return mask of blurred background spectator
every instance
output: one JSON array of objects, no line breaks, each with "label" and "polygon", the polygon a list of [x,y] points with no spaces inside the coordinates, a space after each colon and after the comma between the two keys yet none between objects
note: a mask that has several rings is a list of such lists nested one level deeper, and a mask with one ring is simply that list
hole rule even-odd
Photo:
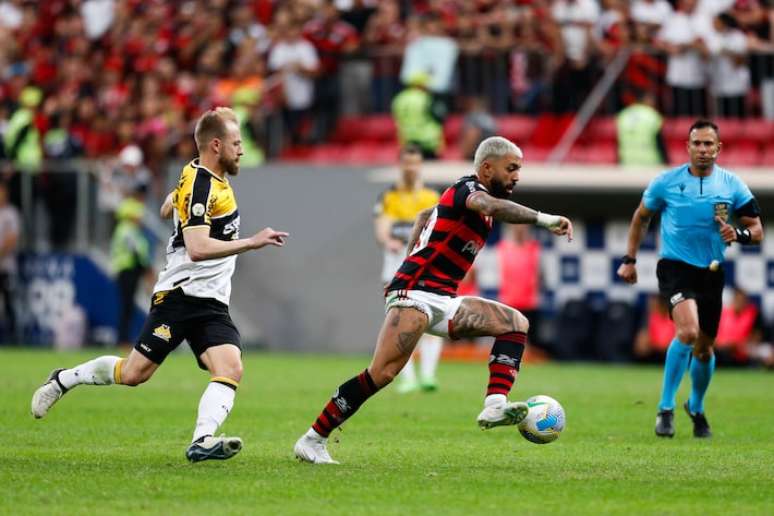
[{"label": "blurred background spectator", "polygon": [[625,108],[617,115],[616,122],[618,145],[618,162],[625,166],[653,166],[668,163],[667,151],[661,130],[663,125],[663,117],[654,107],[655,102],[651,93],[643,91],[640,95],[638,100]]},{"label": "blurred background spectator", "polygon": [[746,365],[750,359],[750,351],[761,343],[763,326],[759,309],[742,288],[736,286],[732,291],[731,300],[723,305],[715,348],[718,362],[722,364]]},{"label": "blurred background spectator", "polygon": [[17,209],[9,203],[8,189],[5,182],[0,181],[0,302],[2,302],[2,309],[0,309],[0,342],[18,344],[19,335],[17,331],[16,298],[15,286],[17,281],[16,273],[17,269],[17,250],[20,234],[20,217]]},{"label": "blurred background spectator", "polygon": [[497,244],[496,249],[500,272],[500,288],[498,294],[499,301],[520,311],[529,319],[530,325],[528,337],[530,342],[541,347],[546,345],[539,340],[540,316],[539,312],[540,300],[540,243],[535,239],[530,226],[522,224],[515,225],[504,225],[502,238]]},{"label": "blurred background spectator", "polygon": [[645,323],[637,333],[634,343],[633,354],[636,360],[661,364],[671,341],[675,333],[675,326],[669,314],[668,306],[658,294],[648,295]]},{"label": "blurred background spectator", "polygon": [[442,118],[445,109],[437,103],[428,89],[431,78],[426,72],[416,71],[408,79],[406,88],[393,99],[392,110],[398,132],[399,143],[403,147],[409,144],[414,144],[420,148],[425,159],[437,159],[440,155],[444,144]]},{"label": "blurred background spectator", "polygon": [[[126,198],[119,205],[115,213],[117,220],[111,243],[111,258],[113,271],[117,276],[117,283],[119,295],[118,309],[118,344],[126,349],[131,348],[133,342],[129,333],[130,324],[135,305],[134,300],[138,284],[141,278],[151,271],[150,243],[142,228],[142,222],[145,212],[143,201],[144,190],[139,189],[134,195]],[[149,286],[153,284],[154,279],[151,274],[149,280]]]}]

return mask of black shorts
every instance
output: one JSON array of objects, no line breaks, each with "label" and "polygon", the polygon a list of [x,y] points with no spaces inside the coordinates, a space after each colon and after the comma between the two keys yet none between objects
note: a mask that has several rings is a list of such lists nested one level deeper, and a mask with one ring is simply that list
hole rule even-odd
[{"label": "black shorts", "polygon": [[186,338],[196,357],[200,368],[207,370],[199,356],[208,348],[224,344],[233,344],[241,349],[239,332],[230,317],[227,305],[210,298],[199,298],[185,295],[179,288],[174,290],[154,294],[150,311],[139,337],[135,349],[154,363],[159,364]]},{"label": "black shorts", "polygon": [[660,294],[669,306],[670,314],[675,306],[686,299],[693,299],[697,302],[700,330],[706,335],[714,339],[717,334],[722,308],[722,295],[724,284],[724,273],[722,267],[715,271],[705,268],[699,268],[680,261],[668,259],[660,259],[657,265],[657,274]]}]

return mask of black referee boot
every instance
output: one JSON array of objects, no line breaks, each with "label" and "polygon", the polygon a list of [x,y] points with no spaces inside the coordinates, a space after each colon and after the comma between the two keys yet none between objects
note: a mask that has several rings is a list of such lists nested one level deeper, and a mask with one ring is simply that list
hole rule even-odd
[{"label": "black referee boot", "polygon": [[691,413],[688,400],[684,404],[684,409],[691,419],[693,423],[693,433],[695,438],[708,438],[712,436],[709,424],[704,413]]},{"label": "black referee boot", "polygon": [[658,437],[667,437],[671,438],[674,436],[675,432],[673,421],[674,415],[674,411],[670,409],[662,410],[658,412],[656,421],[655,432]]}]

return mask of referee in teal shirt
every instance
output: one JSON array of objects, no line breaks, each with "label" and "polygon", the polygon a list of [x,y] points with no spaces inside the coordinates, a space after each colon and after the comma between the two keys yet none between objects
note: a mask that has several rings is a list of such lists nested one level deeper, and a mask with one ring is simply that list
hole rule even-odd
[{"label": "referee in teal shirt", "polygon": [[[690,162],[665,172],[653,179],[645,191],[641,202],[634,214],[629,228],[627,254],[623,258],[617,273],[625,282],[633,284],[637,282],[636,255],[651,218],[657,212],[661,213],[661,248],[657,271],[660,295],[667,301],[676,327],[676,336],[667,350],[661,400],[659,404],[655,432],[659,437],[673,437],[675,396],[685,371],[689,369],[692,382],[691,395],[684,408],[692,420],[694,437],[711,437],[711,431],[704,412],[703,401],[714,370],[715,359],[713,348],[721,312],[724,281],[723,263],[725,248],[734,242],[744,245],[760,243],[763,237],[759,206],[746,184],[735,174],[714,164],[721,150],[718,127],[710,121],[700,120],[691,125],[687,146]],[[729,217],[736,218],[737,226],[729,224]]]}]

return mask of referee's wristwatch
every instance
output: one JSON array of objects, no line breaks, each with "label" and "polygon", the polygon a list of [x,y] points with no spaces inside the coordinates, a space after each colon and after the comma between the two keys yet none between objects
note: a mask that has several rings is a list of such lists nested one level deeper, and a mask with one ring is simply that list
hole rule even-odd
[{"label": "referee's wristwatch", "polygon": [[621,258],[622,264],[627,265],[632,264],[636,264],[637,259],[633,257],[627,254],[628,255],[625,255]]}]

